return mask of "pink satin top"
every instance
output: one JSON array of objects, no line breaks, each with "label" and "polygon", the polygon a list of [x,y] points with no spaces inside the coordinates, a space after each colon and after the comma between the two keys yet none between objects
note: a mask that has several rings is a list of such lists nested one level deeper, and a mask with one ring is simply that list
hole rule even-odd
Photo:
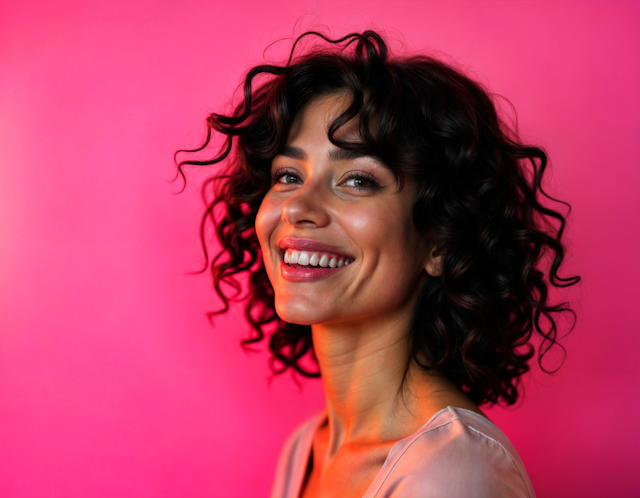
[{"label": "pink satin top", "polygon": [[[362,498],[535,498],[532,486],[524,466],[514,447],[498,427],[481,415],[468,410],[449,406],[437,413],[418,431],[394,444],[380,471]],[[321,413],[300,426],[287,440],[280,455],[271,498],[299,498],[306,474],[315,432],[326,420],[326,413]]]}]

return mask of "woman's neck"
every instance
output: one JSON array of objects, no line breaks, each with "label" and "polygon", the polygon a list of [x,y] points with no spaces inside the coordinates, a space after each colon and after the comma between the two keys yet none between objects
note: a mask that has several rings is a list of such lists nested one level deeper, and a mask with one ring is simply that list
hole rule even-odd
[{"label": "woman's neck", "polygon": [[434,413],[450,404],[458,405],[470,402],[454,385],[441,376],[426,372],[410,359],[411,353],[409,332],[411,315],[400,314],[382,319],[378,317],[374,320],[348,324],[325,324],[312,326],[314,348],[320,367],[325,391],[329,423],[329,455],[334,454],[344,442],[356,442],[364,444],[397,440],[418,430]]}]

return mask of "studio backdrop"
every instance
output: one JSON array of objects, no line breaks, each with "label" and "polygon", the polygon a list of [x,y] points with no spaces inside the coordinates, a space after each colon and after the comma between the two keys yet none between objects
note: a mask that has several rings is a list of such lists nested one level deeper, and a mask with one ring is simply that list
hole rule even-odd
[{"label": "studio backdrop", "polygon": [[[175,178],[174,151],[195,146],[204,138],[206,115],[226,110],[246,69],[263,61],[280,62],[297,34],[315,28],[336,36],[373,27],[387,36],[396,52],[429,54],[450,62],[514,105],[522,139],[545,148],[550,158],[549,192],[572,205],[566,237],[568,248],[566,273],[584,277],[570,292],[553,294],[575,305],[578,319],[574,329],[564,340],[566,359],[556,375],[544,375],[533,361],[523,400],[514,407],[486,408],[486,412],[511,439],[526,465],[538,498],[631,498],[640,495],[640,463],[640,358],[640,3],[636,1],[226,1],[44,2],[3,0],[0,4],[0,498],[77,498],[267,497],[281,444],[294,427],[325,406],[319,381],[271,375],[264,344],[247,353],[239,345],[250,333],[239,304],[210,324],[206,313],[220,307],[208,273],[197,274],[204,264],[198,233],[203,207],[199,187],[212,170],[190,168],[186,190]],[[559,349],[549,356],[551,363],[563,360]],[[572,322],[560,322],[562,335]]]}]

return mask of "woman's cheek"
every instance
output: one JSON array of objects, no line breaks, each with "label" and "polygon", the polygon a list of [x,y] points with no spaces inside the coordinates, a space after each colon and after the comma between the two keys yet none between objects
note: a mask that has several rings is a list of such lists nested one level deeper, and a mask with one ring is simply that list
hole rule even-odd
[{"label": "woman's cheek", "polygon": [[263,255],[264,262],[267,268],[267,272],[271,276],[271,263],[274,257],[271,253],[272,248],[271,245],[273,235],[280,219],[280,211],[275,203],[267,195],[263,200],[256,215],[255,224],[256,233]]},{"label": "woman's cheek", "polygon": [[370,206],[363,206],[363,209],[353,210],[346,213],[346,220],[353,235],[354,241],[364,249],[368,247],[379,247],[391,244],[397,239],[397,235],[398,222],[397,217],[388,212],[386,209],[376,209]]}]

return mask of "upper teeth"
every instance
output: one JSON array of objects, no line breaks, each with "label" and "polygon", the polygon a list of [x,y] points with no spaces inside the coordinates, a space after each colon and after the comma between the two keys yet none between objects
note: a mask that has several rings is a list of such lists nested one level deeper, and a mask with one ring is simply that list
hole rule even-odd
[{"label": "upper teeth", "polygon": [[290,249],[286,249],[284,256],[284,263],[291,264],[296,264],[306,266],[332,267],[331,268],[346,266],[354,260],[329,253],[299,251]]}]

